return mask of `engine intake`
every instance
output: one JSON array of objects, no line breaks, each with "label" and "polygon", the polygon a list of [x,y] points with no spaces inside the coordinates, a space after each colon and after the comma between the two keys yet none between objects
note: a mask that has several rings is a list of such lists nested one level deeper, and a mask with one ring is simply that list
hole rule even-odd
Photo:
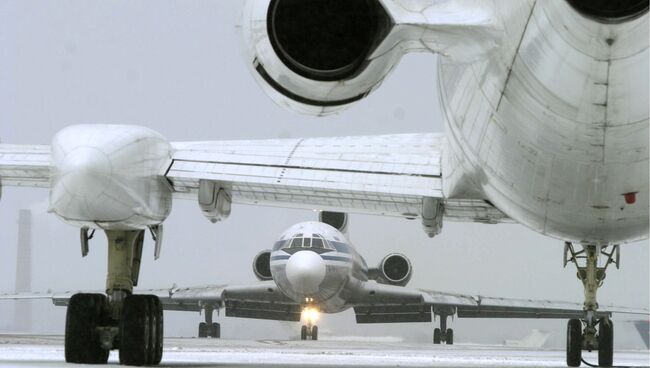
[{"label": "engine intake", "polygon": [[267,22],[269,38],[275,52],[285,65],[301,76],[318,81],[332,81],[349,79],[362,71],[370,54],[390,28],[390,20],[381,5],[376,0],[271,0],[268,9]]},{"label": "engine intake", "polygon": [[253,262],[253,270],[256,277],[261,281],[266,281],[272,279],[272,275],[270,265],[270,260],[271,250],[264,250],[256,255]]},{"label": "engine intake", "polygon": [[400,286],[406,286],[410,280],[412,275],[412,267],[410,261],[402,254],[393,253],[385,257],[380,263],[379,267],[375,270],[371,270],[371,276],[370,278],[375,280],[379,283]]}]

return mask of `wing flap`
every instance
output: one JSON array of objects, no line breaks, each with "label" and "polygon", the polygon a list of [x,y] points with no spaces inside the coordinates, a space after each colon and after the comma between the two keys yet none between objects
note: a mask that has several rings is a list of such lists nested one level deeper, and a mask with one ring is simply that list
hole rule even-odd
[{"label": "wing flap", "polygon": [[166,174],[178,196],[195,195],[200,179],[211,180],[222,183],[232,190],[233,201],[240,203],[302,208],[385,214],[400,216],[407,214],[415,217],[421,212],[422,197],[442,198],[442,189],[440,165],[444,136],[440,134],[405,134],[397,135],[354,137],[182,143],[174,143],[175,152],[171,166]]}]

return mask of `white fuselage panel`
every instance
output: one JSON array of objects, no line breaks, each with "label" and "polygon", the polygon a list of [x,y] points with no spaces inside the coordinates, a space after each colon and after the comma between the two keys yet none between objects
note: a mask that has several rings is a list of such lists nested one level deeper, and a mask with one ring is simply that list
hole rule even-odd
[{"label": "white fuselage panel", "polygon": [[439,64],[439,88],[449,133],[451,149],[444,164],[463,169],[445,170],[444,192],[450,198],[474,191],[480,192],[513,219],[541,233],[567,240],[600,244],[626,242],[648,237],[648,133],[649,100],[648,67],[648,14],[621,24],[605,24],[583,17],[565,1],[529,1],[512,0],[494,2],[503,18],[504,40],[502,48],[484,60],[462,63],[442,57]]}]

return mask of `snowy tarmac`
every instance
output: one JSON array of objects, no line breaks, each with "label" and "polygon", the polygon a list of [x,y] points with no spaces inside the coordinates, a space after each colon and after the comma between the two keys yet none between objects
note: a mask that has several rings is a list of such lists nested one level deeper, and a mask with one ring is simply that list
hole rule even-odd
[{"label": "snowy tarmac", "polygon": [[[499,346],[457,345],[452,346],[387,342],[332,341],[284,341],[270,340],[252,341],[216,339],[166,338],[162,367],[277,367],[296,366],[329,367],[551,367],[565,367],[564,351],[507,347]],[[69,365],[64,362],[63,337],[57,336],[0,335],[0,367],[81,367],[77,365]],[[615,366],[650,367],[650,351],[616,351]],[[112,352],[108,364],[115,366],[119,363],[117,352]],[[585,358],[592,363],[598,359],[595,353],[586,353]]]}]

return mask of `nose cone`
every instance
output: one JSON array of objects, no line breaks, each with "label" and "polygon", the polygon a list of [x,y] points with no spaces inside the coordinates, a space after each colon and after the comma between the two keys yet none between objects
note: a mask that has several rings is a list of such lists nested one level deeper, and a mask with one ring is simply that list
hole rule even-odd
[{"label": "nose cone", "polygon": [[293,254],[287,262],[286,269],[286,275],[294,291],[306,295],[312,295],[317,293],[321,284],[325,277],[326,271],[326,265],[320,255],[312,251],[300,251]]},{"label": "nose cone", "polygon": [[106,155],[101,151],[95,148],[89,147],[79,147],[68,153],[63,159],[58,168],[58,177],[59,183],[66,192],[73,196],[80,196],[88,198],[92,198],[102,194],[111,182],[112,170],[110,161]]}]

